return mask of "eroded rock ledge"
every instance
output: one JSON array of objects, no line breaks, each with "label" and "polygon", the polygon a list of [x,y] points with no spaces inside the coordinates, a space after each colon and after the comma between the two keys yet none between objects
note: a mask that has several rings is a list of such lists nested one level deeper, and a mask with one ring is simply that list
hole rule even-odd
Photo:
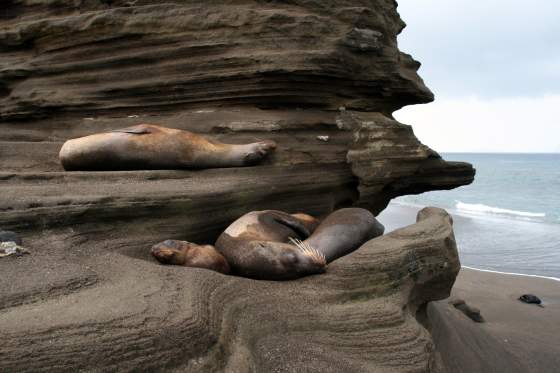
[{"label": "eroded rock ledge", "polygon": [[427,302],[447,297],[460,267],[450,218],[440,209],[425,209],[419,215],[418,223],[370,241],[355,252],[332,263],[325,274],[287,282],[258,281],[222,275],[208,270],[162,266],[149,258],[144,243],[153,237],[147,226],[130,233],[121,229],[100,233],[65,230],[38,233],[29,240],[29,246],[38,248],[33,255],[1,261],[0,326],[3,337],[0,364],[1,371],[145,371],[164,370],[183,372],[418,372],[436,370],[431,339],[428,333],[416,320],[418,309]]},{"label": "eroded rock ledge", "polygon": [[[130,1],[72,0],[12,0],[6,3],[0,19],[0,174],[0,226],[17,230],[135,218],[146,219],[167,217],[174,234],[183,234],[202,217],[208,219],[208,204],[221,205],[232,213],[204,222],[217,231],[243,213],[257,208],[304,209],[309,213],[324,214],[337,207],[355,204],[380,212],[395,196],[439,189],[448,189],[473,182],[474,171],[469,164],[447,162],[416,139],[410,127],[392,120],[391,113],[404,105],[427,102],[433,97],[416,72],[420,64],[398,50],[396,37],[403,27],[393,0],[325,1],[302,0],[286,2],[249,0],[160,2],[147,0]],[[63,173],[56,155],[65,139],[140,123],[147,122],[199,132],[233,143],[271,138],[281,146],[274,156],[258,169],[233,169],[207,172]],[[191,224],[185,224],[184,212],[188,210]]]},{"label": "eroded rock ledge", "polygon": [[[210,272],[158,266],[147,257],[147,247],[168,238],[210,242],[232,221],[250,210],[273,209],[322,215],[342,206],[358,205],[379,213],[394,196],[455,187],[473,182],[474,170],[468,163],[447,162],[416,139],[411,128],[392,119],[392,112],[404,105],[429,102],[434,98],[416,72],[420,64],[398,50],[396,37],[403,27],[393,0],[243,0],[235,1],[5,0],[0,11],[0,228],[18,231],[33,254],[0,262],[0,329],[5,337],[0,348],[0,371],[18,371],[137,370],[216,371],[354,371],[413,372],[433,370],[430,337],[414,318],[418,305],[447,296],[458,267],[451,227],[446,217],[429,217],[414,226],[366,244],[360,251],[333,264],[326,275],[288,283],[267,283],[223,276]],[[188,171],[95,172],[63,172],[56,155],[66,139],[144,122],[189,130],[235,144],[270,138],[280,145],[274,155],[257,167]]]},{"label": "eroded rock ledge", "polygon": [[[201,225],[216,232],[248,211],[271,208],[289,211],[304,210],[309,213],[324,214],[338,207],[356,204],[369,208],[376,213],[380,212],[394,196],[438,189],[449,189],[472,181],[473,169],[469,164],[445,162],[435,152],[418,142],[409,126],[405,126],[378,113],[275,110],[265,110],[245,108],[221,108],[170,115],[157,115],[137,117],[105,117],[23,123],[0,123],[0,169],[0,225],[5,229],[25,230],[39,227],[74,226],[87,223],[96,224],[153,220],[154,224],[165,220],[169,234],[183,236],[194,233],[200,238]],[[164,123],[170,127],[193,130],[226,142],[239,143],[273,138],[278,144],[278,150],[259,167],[196,171],[90,172],[64,172],[58,161],[58,152],[65,139],[133,124],[140,122]],[[325,136],[328,140],[320,140],[317,136]]]}]

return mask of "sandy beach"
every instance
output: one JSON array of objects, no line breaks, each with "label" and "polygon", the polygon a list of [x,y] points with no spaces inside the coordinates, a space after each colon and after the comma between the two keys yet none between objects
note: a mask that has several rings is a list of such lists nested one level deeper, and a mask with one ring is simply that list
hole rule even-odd
[{"label": "sandy beach", "polygon": [[[441,362],[449,373],[522,372],[547,373],[558,372],[560,368],[560,281],[539,277],[489,272],[463,267],[456,281],[450,298],[442,301],[430,303],[427,309],[429,324]],[[388,232],[414,222],[417,209],[392,203],[379,217]],[[481,323],[474,322],[462,312],[454,307],[450,302],[457,299],[463,299],[468,306],[478,308],[485,322]],[[523,303],[517,299],[527,293],[537,295],[543,302],[542,307]],[[460,229],[465,217],[455,216],[454,230]],[[457,243],[461,253],[461,242]]]},{"label": "sandy beach", "polygon": [[[446,300],[432,303],[428,306],[428,315],[433,336],[443,364],[449,372],[509,372],[533,372],[537,373],[557,372],[560,366],[560,282],[547,279],[491,273],[467,269],[462,269],[457,279],[450,299],[457,298],[465,300],[468,305],[479,309],[486,322],[476,323],[470,319]],[[536,294],[543,302],[543,307],[523,303],[518,300],[519,296],[527,293]]]}]

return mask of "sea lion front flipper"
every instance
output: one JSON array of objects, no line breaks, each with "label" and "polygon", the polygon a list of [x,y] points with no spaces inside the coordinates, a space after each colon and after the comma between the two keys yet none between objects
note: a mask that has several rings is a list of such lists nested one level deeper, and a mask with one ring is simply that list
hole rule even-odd
[{"label": "sea lion front flipper", "polygon": [[153,133],[152,132],[148,126],[144,125],[136,125],[138,126],[134,126],[110,131],[110,132],[117,133],[124,133],[140,135]]},{"label": "sea lion front flipper", "polygon": [[274,221],[278,223],[288,227],[294,231],[299,235],[301,239],[305,239],[309,237],[311,233],[300,220],[292,216],[287,214],[283,214],[272,212],[271,216]]}]

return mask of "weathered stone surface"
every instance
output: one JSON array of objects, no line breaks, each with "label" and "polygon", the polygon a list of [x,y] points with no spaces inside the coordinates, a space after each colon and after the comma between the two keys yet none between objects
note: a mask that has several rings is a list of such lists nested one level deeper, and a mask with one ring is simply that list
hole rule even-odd
[{"label": "weathered stone surface", "polygon": [[4,6],[0,40],[0,48],[4,62],[0,72],[0,118],[24,118],[61,112],[93,113],[115,109],[140,110],[182,109],[191,105],[254,104],[265,106],[313,106],[335,109],[341,106],[389,113],[405,105],[431,101],[433,96],[415,73],[419,65],[409,56],[398,51],[396,36],[403,26],[392,0],[329,1],[303,0],[289,2],[251,0],[162,2],[154,0],[123,1],[79,0],[11,0]]},{"label": "weathered stone surface", "polygon": [[[202,112],[197,111],[130,118],[104,118],[31,122],[23,124],[0,123],[0,139],[4,140],[0,160],[0,225],[6,229],[21,230],[33,226],[45,227],[108,222],[112,219],[142,220],[166,218],[173,234],[184,234],[187,225],[212,227],[219,230],[248,211],[271,208],[289,211],[304,210],[309,213],[324,214],[338,207],[357,203],[379,213],[392,197],[406,193],[414,193],[432,189],[444,189],[471,182],[473,172],[470,165],[445,162],[431,150],[417,141],[411,129],[377,113],[269,110],[221,108]],[[140,121],[150,121],[207,134],[225,142],[250,142],[269,138],[278,142],[278,150],[259,167],[198,171],[88,172],[63,172],[56,155],[65,139],[136,123]],[[318,134],[330,136],[327,143],[316,138]]]},{"label": "weathered stone surface", "polygon": [[[257,281],[224,275],[211,271],[184,267],[162,266],[149,257],[147,246],[164,235],[152,226],[116,227],[102,230],[72,229],[44,231],[27,238],[34,254],[21,258],[7,258],[0,262],[0,328],[3,338],[0,348],[0,371],[142,371],[165,370],[183,372],[415,372],[435,370],[430,334],[417,322],[416,317],[426,302],[447,297],[459,268],[457,253],[450,219],[436,209],[421,215],[418,223],[370,241],[353,253],[332,263],[325,274],[287,282]],[[36,271],[41,276],[28,276]]]},{"label": "weathered stone surface", "polygon": [[[410,127],[391,120],[391,112],[405,105],[430,101],[432,95],[415,72],[420,65],[397,49],[396,36],[403,26],[392,0],[334,1],[186,1],[182,2],[134,1],[12,0],[5,5],[0,24],[0,177],[5,182],[0,187],[0,226],[21,230],[33,225],[52,226],[97,221],[101,210],[105,220],[122,217],[143,219],[165,213],[171,221],[180,221],[175,232],[185,225],[181,214],[188,209],[192,216],[192,203],[229,205],[228,198],[240,208],[234,212],[244,213],[258,208],[305,209],[312,213],[326,213],[339,206],[358,204],[379,213],[394,196],[437,189],[447,189],[472,182],[474,171],[469,164],[446,162],[415,138]],[[228,143],[270,138],[279,143],[278,153],[257,170],[223,170],[217,172],[156,172],[85,174],[63,174],[56,155],[63,142],[69,138],[136,124],[146,122],[208,134]],[[206,223],[218,230],[236,217],[227,215]],[[196,211],[208,218],[204,206]],[[326,142],[316,136],[329,136]]]},{"label": "weathered stone surface", "polygon": [[[20,258],[6,258],[0,265],[0,329],[10,342],[0,345],[0,370],[88,370],[95,365],[105,370],[247,371],[422,371],[431,369],[430,337],[414,318],[416,306],[445,295],[452,283],[457,263],[438,259],[455,250],[450,226],[440,217],[384,238],[333,265],[327,276],[280,284],[225,277],[212,273],[157,266],[147,258],[150,245],[168,238],[211,243],[229,223],[250,210],[273,209],[322,215],[342,206],[359,205],[378,213],[397,195],[461,186],[473,181],[474,171],[470,164],[448,162],[417,140],[410,127],[393,120],[391,113],[404,105],[429,102],[433,97],[416,73],[420,64],[398,50],[396,36],[403,26],[393,0],[255,0],[162,2],[150,0],[12,0],[3,2],[0,14],[0,227],[20,233],[33,254]],[[235,144],[272,138],[279,149],[258,167],[195,171],[63,172],[56,155],[66,139],[144,122],[188,130]],[[449,267],[434,270],[430,263],[447,263]]]}]

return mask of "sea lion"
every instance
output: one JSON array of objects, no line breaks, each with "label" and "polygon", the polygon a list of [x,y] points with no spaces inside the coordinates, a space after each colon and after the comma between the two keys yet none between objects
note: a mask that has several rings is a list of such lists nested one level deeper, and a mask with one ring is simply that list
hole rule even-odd
[{"label": "sea lion", "polygon": [[136,126],[88,136],[66,141],[60,150],[59,157],[61,163],[65,170],[69,171],[86,170],[128,170],[151,169],[194,169],[249,166],[257,163],[276,147],[275,142],[268,140],[249,144],[233,145],[209,140],[202,136],[186,131],[168,128],[150,124],[141,124]]},{"label": "sea lion", "polygon": [[370,211],[360,208],[344,208],[331,213],[315,230],[311,236],[303,242],[304,245],[315,249],[322,253],[328,263],[329,263],[356,250],[366,242],[376,237],[381,236],[384,232],[384,226],[378,222]]},{"label": "sea lion", "polygon": [[[322,222],[307,214],[291,214],[274,210],[256,211],[245,214],[230,225],[219,237],[215,245],[215,250],[223,256],[229,265],[232,274],[250,278],[268,280],[287,280],[325,272],[328,263],[357,249],[366,241],[383,234],[384,228],[369,211],[359,208],[347,208],[333,212]],[[189,265],[184,258],[183,250],[167,244],[163,251],[158,248],[152,250],[153,255],[161,262],[169,264]]]},{"label": "sea lion", "polygon": [[299,247],[289,243],[291,239],[304,239],[310,236],[311,232],[317,225],[317,220],[309,215],[301,214],[291,215],[281,211],[266,210],[250,212],[244,215],[231,224],[218,238],[215,247],[227,260],[234,274],[250,278],[269,280],[287,280],[324,272],[326,264],[325,258],[319,251],[303,246]]},{"label": "sea lion", "polygon": [[231,267],[233,272],[245,277],[276,280],[291,279],[324,272],[328,263],[357,249],[366,241],[383,234],[384,228],[369,211],[359,208],[346,208],[334,212],[319,224],[317,220],[308,215],[298,214],[290,215],[283,212],[270,210],[248,213],[237,220],[222,233],[216,243],[216,249],[224,255]]},{"label": "sea lion", "polygon": [[167,240],[153,246],[150,253],[162,264],[178,265],[192,267],[210,269],[225,274],[230,273],[230,268],[225,258],[211,245],[199,245],[184,241],[172,240]]}]

